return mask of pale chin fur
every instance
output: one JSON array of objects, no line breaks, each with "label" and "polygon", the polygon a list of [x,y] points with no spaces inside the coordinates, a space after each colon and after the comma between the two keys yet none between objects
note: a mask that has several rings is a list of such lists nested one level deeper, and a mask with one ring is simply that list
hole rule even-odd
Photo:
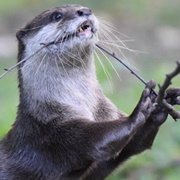
[{"label": "pale chin fur", "polygon": [[[64,22],[62,26],[61,27],[61,22],[59,22],[60,25],[56,24],[57,23],[52,23],[43,27],[37,34],[36,33],[32,39],[32,37],[28,37],[25,41],[26,47],[26,56],[30,56],[33,52],[35,52],[42,47],[42,44],[47,44],[51,42],[58,41],[58,38],[64,35],[65,30],[67,33],[76,32],[79,25],[81,25],[84,21],[88,20],[87,19],[92,21],[94,25],[94,26],[98,31],[99,27],[99,23],[97,19],[94,15],[92,15],[87,18],[85,17],[79,17],[76,19],[74,19],[65,23]],[[53,45],[48,46],[48,48],[44,48],[42,52],[46,53],[48,52],[52,54],[59,55],[63,54],[63,53],[72,49],[76,47],[81,48],[87,45],[94,45],[96,44],[98,40],[97,35],[98,37],[97,31],[93,36],[93,37],[86,36],[74,37],[73,39],[69,39],[69,40],[62,43],[58,43]]]}]

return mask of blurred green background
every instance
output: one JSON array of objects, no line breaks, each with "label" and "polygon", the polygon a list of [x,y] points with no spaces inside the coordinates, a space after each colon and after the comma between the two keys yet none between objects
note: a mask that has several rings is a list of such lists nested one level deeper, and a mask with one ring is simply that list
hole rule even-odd
[{"label": "blurred green background", "polygon": [[[165,74],[171,72],[175,66],[175,61],[180,60],[180,0],[115,0],[111,1],[107,0],[68,0],[64,1],[58,0],[7,0],[5,1],[0,1],[0,74],[3,74],[3,69],[15,64],[17,52],[17,44],[15,36],[16,31],[37,14],[46,9],[54,6],[58,6],[67,3],[78,3],[90,7],[98,17],[110,22],[122,33],[128,36],[129,38],[121,35],[120,39],[124,41],[129,48],[136,49],[145,53],[135,54],[122,49],[122,51],[128,60],[127,63],[136,68],[136,71],[147,80],[152,79],[161,84],[165,78]],[[111,180],[166,180],[180,180],[180,121],[174,122],[170,117],[166,123],[162,126],[153,146],[152,150],[132,158],[121,167],[116,170],[111,176],[106,179]],[[121,64],[110,58],[119,74],[120,78],[116,75],[111,66],[104,57],[100,54],[101,59],[111,76],[111,85],[97,60],[97,74],[105,93],[122,110],[129,114],[135,106],[144,87],[143,84],[130,74]],[[15,119],[18,102],[17,74],[15,70],[0,80],[0,138],[2,138],[10,128]],[[180,77],[176,77],[173,82],[173,86],[180,87]],[[118,56],[122,57],[121,52]]]}]

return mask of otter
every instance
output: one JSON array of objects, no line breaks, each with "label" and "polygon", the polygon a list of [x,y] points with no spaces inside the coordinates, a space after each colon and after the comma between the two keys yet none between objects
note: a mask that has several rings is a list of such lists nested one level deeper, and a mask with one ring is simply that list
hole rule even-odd
[{"label": "otter", "polygon": [[[62,5],[64,6],[52,8],[43,12],[32,20],[23,28],[17,32],[18,46],[18,62],[28,59],[19,64],[18,69],[19,90],[20,94],[19,103],[16,120],[11,129],[7,134],[0,142],[0,180],[57,180],[84,179],[100,180],[105,178],[131,156],[138,154],[151,147],[161,124],[164,123],[167,117],[167,113],[154,105],[154,99],[151,89],[155,87],[155,83],[150,80],[142,93],[140,100],[131,115],[127,115],[118,109],[104,94],[100,86],[96,76],[93,54],[95,46],[98,41],[99,24],[97,19],[89,8],[78,5]],[[42,50],[35,53],[38,49]]]}]

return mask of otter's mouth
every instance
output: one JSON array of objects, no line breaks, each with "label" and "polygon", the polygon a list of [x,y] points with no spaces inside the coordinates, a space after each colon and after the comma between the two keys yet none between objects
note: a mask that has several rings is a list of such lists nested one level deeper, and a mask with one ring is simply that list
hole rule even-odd
[{"label": "otter's mouth", "polygon": [[92,21],[88,20],[84,22],[78,27],[76,32],[72,33],[66,33],[66,35],[62,38],[61,38],[56,42],[61,43],[67,41],[74,38],[75,37],[83,37],[91,39],[96,31],[96,27],[95,29],[93,22],[92,24]]},{"label": "otter's mouth", "polygon": [[88,20],[89,21],[85,21],[82,25],[81,23],[80,27],[78,27],[76,34],[76,36],[81,36],[87,34],[91,34],[92,36],[95,32],[96,31],[94,26],[92,22]]}]

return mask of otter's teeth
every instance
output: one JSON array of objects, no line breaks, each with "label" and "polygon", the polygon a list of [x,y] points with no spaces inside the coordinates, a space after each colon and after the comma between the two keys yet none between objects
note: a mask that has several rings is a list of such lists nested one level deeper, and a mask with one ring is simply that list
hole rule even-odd
[{"label": "otter's teeth", "polygon": [[84,32],[86,30],[90,30],[90,32],[92,28],[90,27],[81,27],[78,29],[78,33]]},{"label": "otter's teeth", "polygon": [[90,27],[86,27],[88,28],[86,29],[91,31],[92,28]]},{"label": "otter's teeth", "polygon": [[82,27],[80,27],[79,32],[83,32],[84,31]]}]

